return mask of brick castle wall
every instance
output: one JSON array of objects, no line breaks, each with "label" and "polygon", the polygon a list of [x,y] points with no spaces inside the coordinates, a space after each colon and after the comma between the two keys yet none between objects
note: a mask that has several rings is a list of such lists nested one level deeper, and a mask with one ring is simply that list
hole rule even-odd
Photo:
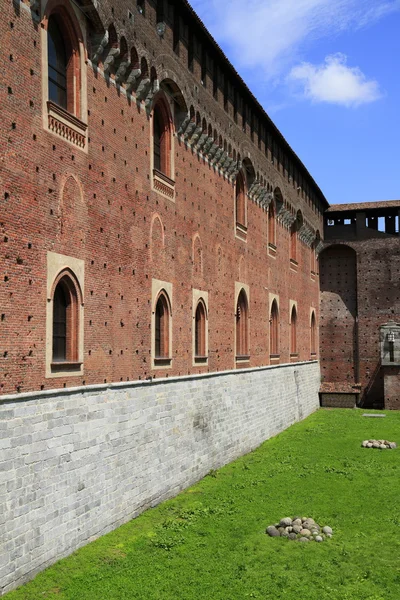
[{"label": "brick castle wall", "polygon": [[[268,255],[267,212],[247,198],[247,243],[235,237],[234,184],[175,136],[173,146],[176,201],[172,202],[151,189],[150,145],[152,122],[143,105],[115,86],[113,73],[109,81],[89,62],[86,69],[88,140],[87,153],[47,131],[43,125],[42,84],[47,72],[41,61],[43,38],[39,21],[25,3],[6,3],[0,27],[2,85],[0,89],[0,143],[3,153],[0,163],[0,258],[2,270],[0,285],[0,394],[166,376],[166,372],[151,367],[151,286],[153,278],[173,284],[172,346],[172,366],[167,372],[171,376],[235,368],[235,281],[250,286],[250,368],[269,364],[269,293],[279,296],[281,362],[289,362],[289,300],[297,302],[298,360],[310,360],[310,309],[314,307],[318,323],[318,277],[310,279],[311,248],[298,240],[298,270],[290,269],[290,230],[277,221],[277,257]],[[193,74],[187,68],[186,45],[181,43],[179,56],[172,51],[172,31],[169,26],[163,40],[156,36],[154,6],[148,4],[145,18],[134,10],[134,26],[124,25],[131,44],[135,36],[139,59],[146,57],[149,69],[156,69],[159,78],[175,76],[188,102],[212,127],[242,158],[250,157],[256,173],[272,190],[279,186],[286,206],[299,209],[315,230],[322,229],[322,204],[311,200],[311,184],[297,190],[301,179],[292,177],[280,154],[274,161],[263,140],[252,142],[248,123],[244,129],[234,121],[231,99],[225,108],[220,90],[213,97],[211,81],[207,88],[199,84],[199,62],[195,57]],[[79,377],[45,378],[47,282],[47,252],[65,255],[84,261],[84,331],[83,374]],[[209,358],[207,366],[192,366],[192,288],[209,292]],[[116,23],[126,19],[124,3],[114,9]]]}]

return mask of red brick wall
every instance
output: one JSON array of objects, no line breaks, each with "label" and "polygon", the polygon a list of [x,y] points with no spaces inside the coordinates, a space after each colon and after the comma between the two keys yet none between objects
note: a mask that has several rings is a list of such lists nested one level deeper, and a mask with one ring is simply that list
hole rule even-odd
[{"label": "red brick wall", "polygon": [[[400,271],[399,236],[389,235],[378,231],[364,230],[358,239],[352,234],[347,241],[343,227],[335,240],[331,234],[332,245],[321,253],[321,363],[324,382],[335,382],[337,389],[343,383],[352,379],[354,372],[361,386],[360,401],[366,405],[379,407],[384,405],[386,394],[384,390],[383,370],[380,365],[379,327],[389,321],[400,321],[400,284],[396,275]],[[348,258],[352,255],[348,248],[352,248],[356,253],[357,284],[354,280],[354,266],[350,277]],[[351,350],[351,333],[353,327],[355,333],[355,352]],[[354,320],[350,312],[357,315],[357,329],[354,328]],[[345,309],[346,304],[351,300],[351,311]],[[340,247],[335,243],[346,243]],[[345,302],[340,302],[340,297],[344,298]],[[346,355],[351,362],[345,361]]]},{"label": "red brick wall", "polygon": [[320,279],[321,301],[320,334],[320,357],[323,382],[338,382],[350,384],[357,382],[356,329],[357,299],[357,287],[356,254],[349,246],[332,246],[323,251],[320,256]]},{"label": "red brick wall", "polygon": [[[233,185],[175,138],[175,165],[176,199],[175,204],[150,189],[150,123],[143,106],[132,103],[89,66],[87,71],[89,152],[85,153],[43,129],[41,83],[40,27],[33,22],[29,11],[6,2],[0,24],[1,119],[0,124],[0,257],[2,277],[0,283],[0,393],[97,383],[234,368],[235,280],[250,286],[250,367],[269,363],[269,291],[280,296],[281,362],[289,362],[289,298],[298,302],[298,360],[310,359],[310,306],[315,306],[318,320],[318,282],[310,279],[310,248],[299,241],[298,272],[289,270],[289,230],[277,224],[277,258],[271,258],[267,252],[267,213],[247,198],[248,224],[247,244],[235,237]],[[45,379],[46,254],[47,250],[85,260],[84,335],[84,376]],[[237,147],[243,154],[247,149],[254,164],[263,167],[271,188],[280,187],[285,200],[300,209],[315,229],[323,229],[317,208],[297,194],[292,183],[267,160],[263,152],[253,146],[207,90],[200,90],[201,100],[195,108],[216,116],[210,122],[223,133],[232,125]],[[151,285],[152,277],[173,283],[173,367],[166,371],[152,371],[150,353],[151,331]],[[192,287],[209,291],[209,362],[207,367],[192,367]],[[139,48],[147,41],[147,54],[162,69],[158,54],[171,54],[170,63],[175,65],[168,39],[160,40],[150,27],[151,23],[135,13]],[[194,235],[199,234],[203,255],[203,273],[192,267],[192,244]],[[164,248],[156,229],[151,237],[151,223],[157,214],[164,229]],[[193,76],[183,69],[182,81],[193,89]]]}]

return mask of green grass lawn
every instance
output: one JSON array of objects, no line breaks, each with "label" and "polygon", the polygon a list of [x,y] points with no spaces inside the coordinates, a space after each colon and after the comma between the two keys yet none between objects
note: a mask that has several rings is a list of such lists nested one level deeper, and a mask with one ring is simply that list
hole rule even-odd
[{"label": "green grass lawn", "polygon": [[[303,600],[400,600],[400,487],[399,470],[400,450],[370,450],[359,447],[364,438],[382,438],[400,442],[400,413],[386,412],[386,418],[363,418],[361,410],[320,410],[306,420],[265,443],[254,452],[209,475],[195,486],[64,559],[37,576],[35,580],[6,596],[7,600],[132,600],[244,600],[248,598]],[[295,515],[310,516],[322,525],[329,524],[334,530],[333,538],[322,543],[305,544],[267,536],[264,529],[282,518]]]}]

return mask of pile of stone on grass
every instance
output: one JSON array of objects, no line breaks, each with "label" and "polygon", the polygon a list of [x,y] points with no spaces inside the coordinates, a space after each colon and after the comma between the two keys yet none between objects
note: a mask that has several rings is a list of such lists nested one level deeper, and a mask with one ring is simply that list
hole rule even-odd
[{"label": "pile of stone on grass", "polygon": [[303,517],[294,517],[293,519],[289,517],[284,517],[279,523],[267,527],[266,532],[270,537],[283,537],[294,541],[307,542],[311,541],[320,542],[324,542],[327,538],[331,538],[333,534],[332,528],[328,526],[322,527],[311,518]]},{"label": "pile of stone on grass", "polygon": [[397,444],[395,442],[391,442],[387,440],[381,440],[371,439],[369,440],[364,440],[362,443],[362,447],[366,448],[385,449],[393,449],[397,448]]}]

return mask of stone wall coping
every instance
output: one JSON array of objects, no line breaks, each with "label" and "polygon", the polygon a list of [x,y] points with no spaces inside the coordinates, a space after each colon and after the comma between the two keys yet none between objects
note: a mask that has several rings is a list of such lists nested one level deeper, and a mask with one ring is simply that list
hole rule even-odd
[{"label": "stone wall coping", "polygon": [[236,369],[204,373],[162,378],[151,378],[144,380],[137,380],[130,382],[112,382],[105,384],[97,384],[65,388],[59,388],[12,394],[7,394],[0,396],[0,404],[16,402],[28,401],[36,399],[43,400],[57,396],[59,397],[64,396],[100,392],[108,390],[129,389],[155,385],[159,385],[176,382],[189,381],[239,374],[252,373],[256,373],[268,370],[300,367],[312,364],[318,363],[317,359],[293,363],[285,363],[274,365],[267,365],[259,367]]}]

